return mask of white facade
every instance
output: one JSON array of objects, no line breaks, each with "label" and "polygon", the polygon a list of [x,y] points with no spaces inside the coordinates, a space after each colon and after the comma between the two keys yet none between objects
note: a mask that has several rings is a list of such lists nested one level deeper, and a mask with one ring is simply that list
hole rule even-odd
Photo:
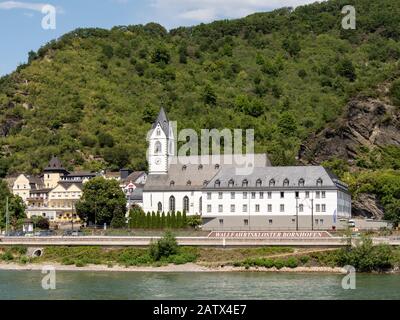
[{"label": "white facade", "polygon": [[[351,218],[351,197],[346,186],[332,173],[320,166],[272,167],[268,160],[255,162],[251,171],[246,175],[238,175],[237,166],[231,164],[203,162],[207,158],[199,157],[200,162],[192,163],[189,157],[175,157],[173,161],[169,161],[174,154],[173,149],[169,148],[169,143],[174,142],[173,135],[170,140],[165,125],[167,118],[162,109],[149,138],[150,149],[149,154],[150,173],[143,192],[143,208],[145,212],[184,212],[188,215],[202,215],[204,227],[215,230],[219,228],[227,230],[260,229],[283,229],[304,228],[329,229],[339,227],[339,220]],[[260,155],[254,155],[256,159],[261,159]]]}]

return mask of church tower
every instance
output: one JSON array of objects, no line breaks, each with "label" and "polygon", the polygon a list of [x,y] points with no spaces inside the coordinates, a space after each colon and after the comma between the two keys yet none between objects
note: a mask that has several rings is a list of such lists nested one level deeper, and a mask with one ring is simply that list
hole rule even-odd
[{"label": "church tower", "polygon": [[175,156],[175,140],[174,136],[173,129],[169,122],[166,114],[164,108],[161,108],[160,112],[155,122],[152,127],[152,131],[150,135],[149,144],[149,174],[167,174],[171,157]]}]

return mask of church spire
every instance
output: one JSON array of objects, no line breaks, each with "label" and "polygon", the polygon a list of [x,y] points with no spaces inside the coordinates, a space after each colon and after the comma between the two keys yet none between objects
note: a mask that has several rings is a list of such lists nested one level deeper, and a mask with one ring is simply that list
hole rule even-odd
[{"label": "church spire", "polygon": [[169,136],[169,121],[167,117],[166,113],[163,107],[161,107],[159,114],[154,124],[153,125],[152,129],[155,129],[159,124],[162,129],[167,137]]}]

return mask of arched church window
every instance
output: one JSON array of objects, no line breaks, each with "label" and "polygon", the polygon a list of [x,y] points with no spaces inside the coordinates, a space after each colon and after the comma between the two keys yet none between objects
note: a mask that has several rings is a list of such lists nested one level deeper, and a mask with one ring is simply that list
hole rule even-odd
[{"label": "arched church window", "polygon": [[157,131],[156,135],[157,133],[157,136],[159,136],[161,135],[161,131],[158,127]]},{"label": "arched church window", "polygon": [[162,153],[162,147],[161,142],[157,141],[155,144],[155,154],[158,154]]},{"label": "arched church window", "polygon": [[175,212],[175,197],[173,196],[172,195],[169,199],[169,211],[171,212]]},{"label": "arched church window", "polygon": [[158,212],[162,212],[162,204],[160,201],[158,204]]},{"label": "arched church window", "polygon": [[183,199],[183,211],[187,213],[189,210],[189,199],[186,195]]}]

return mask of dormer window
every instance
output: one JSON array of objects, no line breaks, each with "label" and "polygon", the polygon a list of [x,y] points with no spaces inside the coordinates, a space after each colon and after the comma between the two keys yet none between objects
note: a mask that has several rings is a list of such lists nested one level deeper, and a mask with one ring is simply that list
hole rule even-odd
[{"label": "dormer window", "polygon": [[188,181],[187,182],[187,186],[191,186],[192,182],[190,180]]},{"label": "dormer window", "polygon": [[171,181],[170,183],[170,187],[174,187],[175,185],[175,181]]},{"label": "dormer window", "polygon": [[305,180],[302,178],[301,178],[298,183],[298,184],[300,187],[304,187],[305,184]]},{"label": "dormer window", "polygon": [[274,187],[276,183],[274,179],[271,179],[269,182],[269,186],[272,187]]},{"label": "dormer window", "polygon": [[323,181],[320,177],[317,181],[317,186],[322,186],[323,185]]},{"label": "dormer window", "polygon": [[289,185],[289,180],[286,178],[283,183],[283,185],[284,187],[288,187]]},{"label": "dormer window", "polygon": [[203,181],[203,186],[207,186],[209,182],[206,180]]},{"label": "dormer window", "polygon": [[217,171],[220,167],[220,165],[218,164],[217,165],[216,163],[215,168]]},{"label": "dormer window", "polygon": [[248,187],[248,180],[246,179],[242,181],[242,187]]},{"label": "dormer window", "polygon": [[215,183],[215,187],[218,188],[219,188],[221,184],[220,180],[216,180]]},{"label": "dormer window", "polygon": [[182,168],[182,171],[186,171],[187,167],[185,164]]},{"label": "dormer window", "polygon": [[261,187],[262,185],[262,180],[260,179],[259,178],[256,182],[256,187]]},{"label": "dormer window", "polygon": [[202,170],[203,169],[203,165],[200,164],[198,167],[198,170]]},{"label": "dormer window", "polygon": [[158,136],[162,135],[161,134],[161,131],[158,127],[156,134]]},{"label": "dormer window", "polygon": [[230,187],[234,187],[234,181],[232,178],[230,181],[229,179],[228,186]]}]

